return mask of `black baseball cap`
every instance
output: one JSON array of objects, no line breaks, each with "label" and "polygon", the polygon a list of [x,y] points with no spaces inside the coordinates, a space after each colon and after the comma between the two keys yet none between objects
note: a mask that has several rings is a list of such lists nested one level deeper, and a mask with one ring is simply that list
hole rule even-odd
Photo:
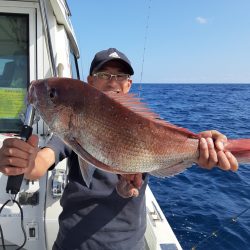
[{"label": "black baseball cap", "polygon": [[129,60],[126,56],[126,55],[114,48],[108,48],[110,49],[99,51],[101,52],[96,53],[96,54],[91,64],[90,69],[90,75],[91,75],[98,70],[106,63],[110,61],[117,60],[118,60],[123,63],[123,64],[127,69],[129,71],[125,72],[133,76],[134,72],[134,71]]}]

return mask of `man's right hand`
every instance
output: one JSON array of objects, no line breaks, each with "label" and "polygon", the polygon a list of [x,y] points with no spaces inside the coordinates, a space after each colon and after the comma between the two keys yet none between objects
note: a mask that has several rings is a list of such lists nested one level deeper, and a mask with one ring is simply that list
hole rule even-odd
[{"label": "man's right hand", "polygon": [[16,138],[8,138],[3,141],[3,145],[1,149],[0,150],[0,172],[1,172],[6,175],[18,175],[23,174],[30,171],[35,165],[35,159],[39,150],[38,146],[38,142],[39,140],[37,135],[31,135],[27,142],[24,142],[23,140]]}]

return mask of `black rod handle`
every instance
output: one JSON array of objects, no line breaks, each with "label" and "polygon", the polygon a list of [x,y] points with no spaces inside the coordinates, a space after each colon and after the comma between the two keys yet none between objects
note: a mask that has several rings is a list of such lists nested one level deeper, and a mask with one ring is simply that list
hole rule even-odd
[{"label": "black rod handle", "polygon": [[[34,113],[35,113],[34,109],[30,104],[26,110],[25,121],[21,131],[20,136],[22,140],[27,141],[32,134],[32,126],[34,118]],[[6,188],[6,192],[10,194],[17,194],[19,191],[20,190],[24,175],[25,174],[20,174],[22,175],[10,176],[8,178]]]}]

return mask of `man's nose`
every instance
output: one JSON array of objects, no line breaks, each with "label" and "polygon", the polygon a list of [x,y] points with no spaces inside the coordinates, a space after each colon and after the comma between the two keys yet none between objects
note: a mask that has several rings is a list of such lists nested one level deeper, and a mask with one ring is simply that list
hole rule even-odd
[{"label": "man's nose", "polygon": [[122,91],[121,90],[120,84],[119,84],[114,76],[111,76],[113,77],[109,80],[108,85],[108,87],[114,91],[118,92]]},{"label": "man's nose", "polygon": [[109,79],[109,84],[113,86],[113,85],[117,85],[118,84],[115,76],[112,76],[110,80]]}]

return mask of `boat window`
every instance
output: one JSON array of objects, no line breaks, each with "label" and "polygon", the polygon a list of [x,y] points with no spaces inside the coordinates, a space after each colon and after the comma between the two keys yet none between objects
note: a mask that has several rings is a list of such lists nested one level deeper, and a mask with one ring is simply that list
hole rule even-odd
[{"label": "boat window", "polygon": [[72,50],[70,52],[70,61],[71,73],[71,77],[75,79],[80,79],[80,77],[79,72],[77,59]]},{"label": "boat window", "polygon": [[25,109],[24,101],[27,89],[27,85],[29,81],[29,36],[28,38],[29,30],[28,21],[30,17],[26,14],[18,14],[0,13],[0,132],[15,132],[19,131],[22,124],[20,117],[20,113]]}]

